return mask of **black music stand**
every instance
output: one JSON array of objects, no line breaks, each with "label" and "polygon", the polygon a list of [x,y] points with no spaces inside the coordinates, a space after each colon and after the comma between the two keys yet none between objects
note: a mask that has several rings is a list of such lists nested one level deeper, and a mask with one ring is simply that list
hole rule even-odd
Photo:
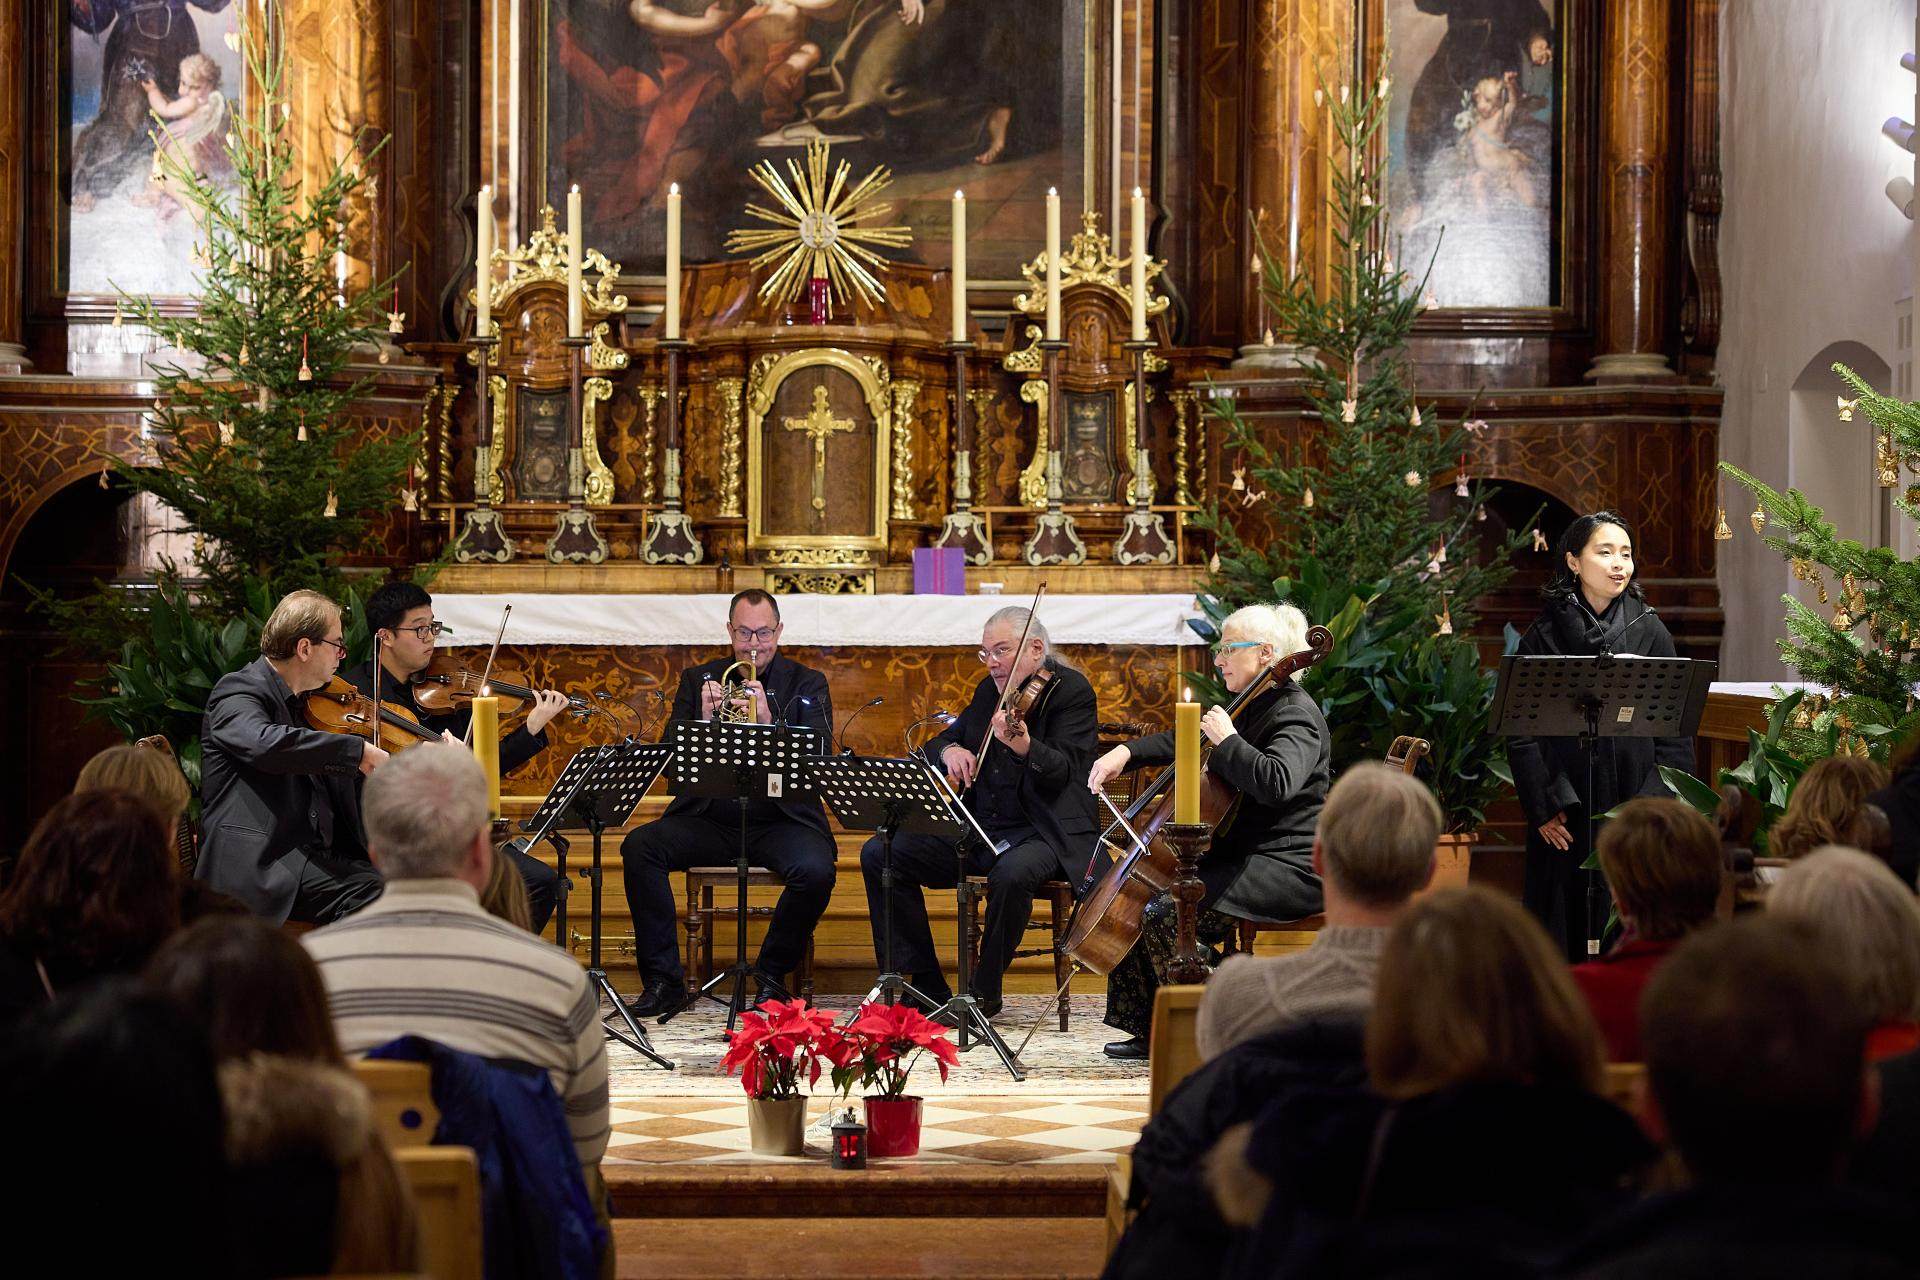
[{"label": "black music stand", "polygon": [[[1507,736],[1576,737],[1585,749],[1584,828],[1587,860],[1594,858],[1594,757],[1601,739],[1628,737],[1655,738],[1690,737],[1696,732],[1717,663],[1703,660],[1604,654],[1595,656],[1509,655],[1501,659],[1490,731]],[[1600,876],[1596,867],[1588,866],[1586,938],[1588,955],[1598,955],[1605,918]]]},{"label": "black music stand", "polygon": [[735,722],[678,720],[670,723],[669,733],[675,752],[674,777],[678,793],[740,801],[739,843],[736,858],[737,883],[736,954],[733,964],[711,976],[685,1005],[660,1017],[661,1025],[702,997],[724,1002],[715,990],[729,983],[727,1030],[733,1029],[739,1013],[746,1007],[746,984],[750,975],[784,999],[793,999],[780,980],[748,964],[746,952],[749,859],[747,844],[747,800],[774,800],[814,795],[807,771],[820,749],[823,734],[812,727]]},{"label": "black music stand", "polygon": [[894,1004],[903,992],[936,1013],[950,1016],[959,1032],[960,1049],[969,1048],[969,1033],[992,1047],[1016,1082],[1026,1078],[1016,1058],[980,1010],[970,988],[970,957],[964,944],[959,949],[957,994],[939,1007],[898,973],[893,956],[893,840],[896,834],[928,834],[955,840],[961,867],[956,892],[965,892],[965,843],[972,817],[961,805],[956,818],[951,792],[937,783],[934,768],[921,756],[902,759],[843,757],[813,761],[810,768],[817,787],[844,828],[878,833],[882,843],[883,912],[879,977],[867,997]]},{"label": "black music stand", "polygon": [[588,829],[593,842],[589,876],[591,893],[588,977],[600,994],[611,1000],[616,1014],[626,1023],[630,1036],[608,1026],[605,1033],[669,1071],[675,1065],[656,1051],[646,1033],[609,980],[602,962],[602,843],[604,830],[624,824],[673,756],[672,746],[630,740],[581,750],[573,756],[536,812],[521,824],[530,833],[528,848],[544,838],[555,846],[559,884],[556,917],[556,940],[564,949],[567,944],[566,901],[569,885],[565,872],[567,843],[557,830],[562,824]]}]

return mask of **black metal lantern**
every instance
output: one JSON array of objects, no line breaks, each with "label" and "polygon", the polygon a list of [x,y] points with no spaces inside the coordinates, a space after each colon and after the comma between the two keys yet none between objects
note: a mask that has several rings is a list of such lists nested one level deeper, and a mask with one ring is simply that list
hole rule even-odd
[{"label": "black metal lantern", "polygon": [[854,1117],[854,1113],[849,1110],[831,1127],[832,1139],[831,1167],[838,1169],[864,1169],[867,1165],[867,1127]]}]

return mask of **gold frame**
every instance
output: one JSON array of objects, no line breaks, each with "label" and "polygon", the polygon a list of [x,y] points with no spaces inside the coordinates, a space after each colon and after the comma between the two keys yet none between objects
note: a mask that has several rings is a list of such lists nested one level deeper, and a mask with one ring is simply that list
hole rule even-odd
[{"label": "gold frame", "polygon": [[[837,552],[851,565],[871,564],[870,552],[884,550],[888,541],[892,440],[891,372],[878,356],[861,356],[840,348],[809,348],[776,355],[770,353],[754,363],[747,387],[746,439],[748,474],[746,510],[748,548],[752,550],[801,550]],[[872,443],[874,462],[870,535],[768,534],[761,526],[761,497],[764,493],[765,465],[762,428],[779,388],[789,376],[806,368],[833,367],[855,379],[875,422]]]}]

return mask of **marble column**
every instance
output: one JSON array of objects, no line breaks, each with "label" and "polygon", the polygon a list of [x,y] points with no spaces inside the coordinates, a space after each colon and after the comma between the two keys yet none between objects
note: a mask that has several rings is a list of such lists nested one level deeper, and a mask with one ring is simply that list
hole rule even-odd
[{"label": "marble column", "polygon": [[1601,273],[1599,342],[1588,378],[1603,381],[1672,377],[1664,347],[1669,329],[1667,219],[1672,197],[1669,176],[1670,0],[1614,0],[1602,7]]},{"label": "marble column", "polygon": [[27,229],[25,188],[28,169],[27,98],[28,70],[33,64],[28,47],[27,0],[0,0],[0,373],[19,373],[33,368],[23,346],[25,238]]}]

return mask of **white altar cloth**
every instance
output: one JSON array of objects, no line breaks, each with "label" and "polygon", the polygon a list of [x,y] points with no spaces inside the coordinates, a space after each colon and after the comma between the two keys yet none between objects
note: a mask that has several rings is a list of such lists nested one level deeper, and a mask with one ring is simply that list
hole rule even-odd
[{"label": "white altar cloth", "polygon": [[[434,596],[435,617],[453,630],[437,643],[466,646],[491,644],[503,605],[513,605],[503,643],[525,645],[712,645],[724,641],[729,594],[464,594],[446,593]],[[784,645],[804,647],[845,646],[977,646],[985,620],[1000,607],[1030,604],[1030,595],[912,595],[822,596],[801,594],[780,597]],[[1046,598],[1040,616],[1056,644],[1198,645],[1202,643],[1185,621],[1201,615],[1191,594],[1125,595],[1061,594]]]}]

